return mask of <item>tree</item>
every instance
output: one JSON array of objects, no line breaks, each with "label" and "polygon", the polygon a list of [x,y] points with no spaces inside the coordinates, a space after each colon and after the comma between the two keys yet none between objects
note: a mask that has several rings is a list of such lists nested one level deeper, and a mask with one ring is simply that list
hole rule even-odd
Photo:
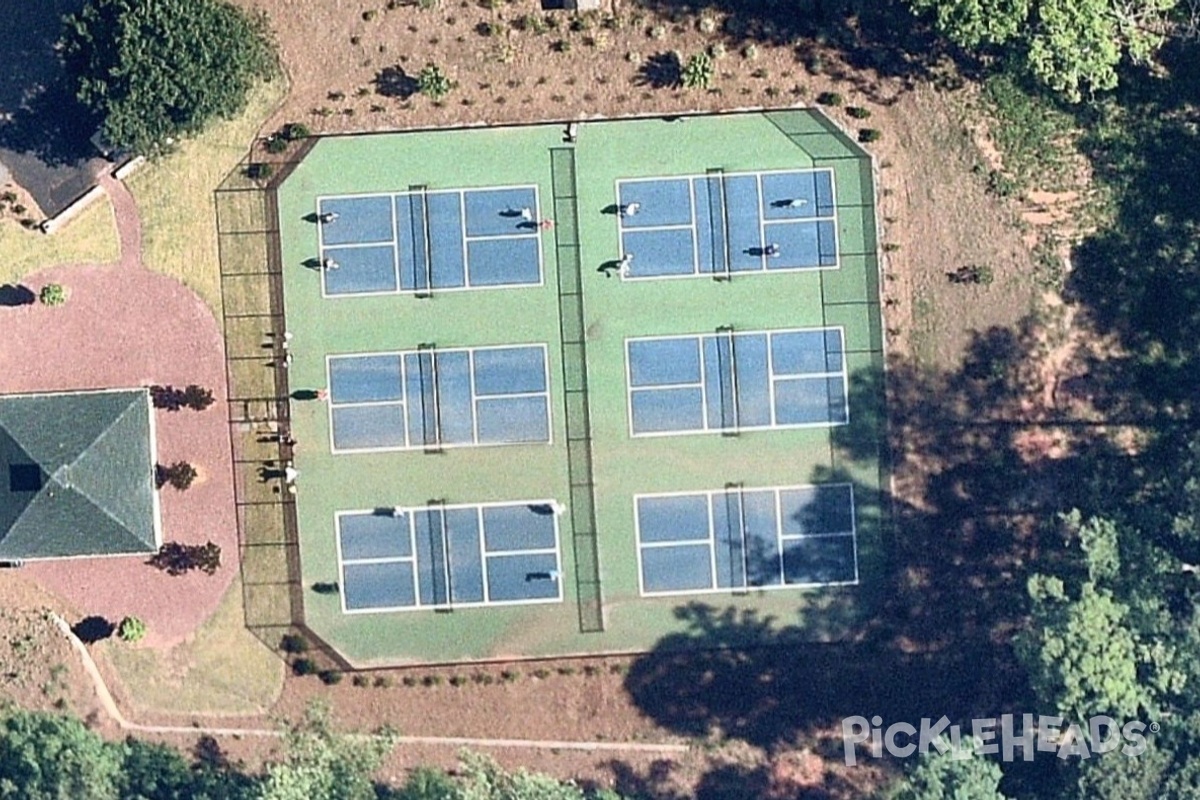
[{"label": "tree", "polygon": [[419,91],[435,102],[442,100],[456,85],[452,82],[437,65],[430,63],[425,66],[418,75],[417,84]]},{"label": "tree", "polygon": [[120,749],[107,744],[97,735],[86,728],[77,718],[18,710],[7,715],[0,724],[0,800],[63,800],[67,798],[83,798],[87,800],[118,800],[122,757]]},{"label": "tree", "polygon": [[1005,796],[999,790],[1002,769],[999,764],[983,756],[970,753],[978,745],[970,736],[962,740],[961,749],[956,750],[943,740],[946,751],[942,752],[931,747],[928,753],[919,756],[910,772],[894,786],[887,796],[889,800],[1005,800]]},{"label": "tree", "polygon": [[195,411],[202,411],[212,405],[214,399],[212,391],[195,384],[190,384],[183,390],[182,401],[183,405]]},{"label": "tree", "polygon": [[682,67],[681,76],[681,82],[685,88],[694,89],[709,89],[712,83],[714,72],[714,66],[713,59],[707,53],[701,52],[692,55]]},{"label": "tree", "polygon": [[1080,101],[1084,91],[1110,90],[1118,84],[1117,67],[1126,56],[1135,63],[1147,63],[1163,43],[1171,13],[1179,0],[909,0],[915,12],[932,12],[938,29],[953,42],[971,51],[995,47],[1003,48],[1045,85],[1073,101]]},{"label": "tree", "polygon": [[233,117],[244,109],[248,92],[256,80],[268,76],[274,67],[274,56],[262,18],[255,19],[222,0],[87,0],[80,11],[66,18],[61,52],[78,101],[100,121],[103,136],[114,146],[149,155],[164,151],[174,139],[198,133],[213,119]]},{"label": "tree", "polygon": [[159,487],[169,484],[178,491],[185,491],[191,486],[198,474],[197,470],[190,463],[183,461],[177,461],[168,466],[157,465],[157,480]]},{"label": "tree", "polygon": [[143,639],[147,631],[146,625],[140,618],[133,616],[126,616],[120,623],[118,627],[118,636],[124,641],[131,643],[135,643]]},{"label": "tree", "polygon": [[286,730],[284,736],[286,754],[283,760],[269,766],[256,795],[256,800],[376,800],[372,775],[384,757],[395,745],[395,736],[385,730],[368,739],[350,739],[331,730],[327,708],[315,705],[308,709],[302,722]]},{"label": "tree", "polygon": [[159,550],[148,562],[152,566],[162,570],[173,576],[181,575],[193,570],[199,570],[208,575],[213,575],[220,566],[221,548],[211,541],[203,545],[187,545],[176,542],[168,542],[162,545]]},{"label": "tree", "polygon": [[63,285],[55,283],[51,283],[46,285],[40,290],[39,299],[42,304],[47,306],[54,307],[62,305],[66,302],[67,296],[67,291]]}]

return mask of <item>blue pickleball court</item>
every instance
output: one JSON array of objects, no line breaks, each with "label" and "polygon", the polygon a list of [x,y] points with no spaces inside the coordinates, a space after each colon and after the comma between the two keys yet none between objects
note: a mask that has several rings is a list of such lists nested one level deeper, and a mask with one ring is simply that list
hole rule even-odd
[{"label": "blue pickleball court", "polygon": [[431,504],[408,508],[398,507],[339,512],[335,520],[343,611],[352,613],[556,602],[562,601],[560,540],[556,502],[548,500],[467,505]]},{"label": "blue pickleball court", "polygon": [[623,277],[631,279],[707,276],[726,279],[734,275],[794,270],[835,269],[839,266],[836,206],[833,171],[825,169],[732,174],[714,170],[705,175],[626,180],[617,183],[617,203],[622,257],[629,256],[629,266]]},{"label": "blue pickleball court", "polygon": [[319,233],[319,259],[324,297],[339,297],[403,293],[427,295],[440,291],[541,285],[543,269],[538,190],[534,185],[477,189],[430,190],[418,187],[391,194],[325,197],[318,199],[316,216]]}]

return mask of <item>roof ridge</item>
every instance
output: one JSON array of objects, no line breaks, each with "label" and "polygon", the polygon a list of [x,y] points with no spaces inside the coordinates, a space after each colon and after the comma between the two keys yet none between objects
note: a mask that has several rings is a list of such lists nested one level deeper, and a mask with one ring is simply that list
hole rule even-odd
[{"label": "roof ridge", "polygon": [[57,475],[63,471],[68,471],[90,454],[96,446],[110,435],[117,426],[121,422],[134,410],[136,401],[143,399],[144,395],[139,394],[135,397],[131,397],[129,403],[120,413],[113,416],[110,422],[70,464],[63,464],[51,476],[57,484],[77,494],[87,500],[89,504],[98,509],[122,530],[140,540],[137,534],[131,530],[126,522],[118,518],[107,506],[100,503],[86,491],[69,483],[65,484],[57,479]]}]

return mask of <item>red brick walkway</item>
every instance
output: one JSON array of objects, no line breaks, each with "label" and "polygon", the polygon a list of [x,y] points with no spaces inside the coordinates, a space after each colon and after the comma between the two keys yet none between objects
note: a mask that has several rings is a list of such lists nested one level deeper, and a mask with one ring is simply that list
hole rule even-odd
[{"label": "red brick walkway", "polygon": [[119,181],[101,180],[113,201],[122,250],[118,264],[52,267],[28,277],[25,282],[35,293],[47,282],[61,282],[69,291],[68,303],[56,309],[35,305],[0,308],[0,393],[148,386],[152,384],[198,384],[212,390],[217,401],[205,411],[156,412],[158,462],[185,460],[199,468],[201,476],[186,493],[167,488],[160,491],[164,540],[201,544],[211,540],[222,548],[222,567],[213,577],[200,574],[172,577],[145,564],[145,556],[28,563],[25,572],[64,599],[81,615],[100,615],[115,621],[126,615],[140,616],[148,625],[147,646],[167,647],[183,640],[212,614],[238,569],[231,455],[226,416],[226,386],[222,337],[218,320],[195,294],[175,280],[142,268],[140,253],[141,228],[133,198]]}]

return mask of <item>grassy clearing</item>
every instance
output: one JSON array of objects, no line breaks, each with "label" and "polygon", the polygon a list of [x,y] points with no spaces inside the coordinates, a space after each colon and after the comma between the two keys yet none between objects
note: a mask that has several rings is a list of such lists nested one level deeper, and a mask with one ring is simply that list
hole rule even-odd
[{"label": "grassy clearing", "polygon": [[143,223],[143,255],[147,267],[176,278],[197,293],[217,315],[221,310],[221,300],[213,192],[222,180],[245,155],[260,125],[279,103],[286,89],[282,81],[277,80],[257,88],[250,96],[247,110],[237,119],[219,124],[195,139],[186,141],[176,152],[147,166],[131,178],[129,185],[137,200]]},{"label": "grassy clearing", "polygon": [[0,221],[0,252],[5,256],[0,261],[0,282],[12,283],[41,268],[62,264],[106,263],[116,261],[119,255],[119,246],[112,207],[106,195],[102,196],[60,231],[51,236],[22,228],[16,221],[8,219]]},{"label": "grassy clearing", "polygon": [[1024,189],[1062,190],[1071,179],[1076,161],[1075,139],[1078,131],[1072,117],[1054,106],[1050,100],[1027,92],[1008,75],[996,75],[984,82],[983,97],[987,111],[995,122],[990,128],[990,136],[1003,157],[1005,172]]},{"label": "grassy clearing", "polygon": [[105,650],[121,677],[127,692],[137,706],[159,711],[228,715],[262,713],[274,703],[282,689],[285,665],[244,627],[241,580],[234,580],[213,617],[191,639],[165,652],[129,648],[109,639]]}]

